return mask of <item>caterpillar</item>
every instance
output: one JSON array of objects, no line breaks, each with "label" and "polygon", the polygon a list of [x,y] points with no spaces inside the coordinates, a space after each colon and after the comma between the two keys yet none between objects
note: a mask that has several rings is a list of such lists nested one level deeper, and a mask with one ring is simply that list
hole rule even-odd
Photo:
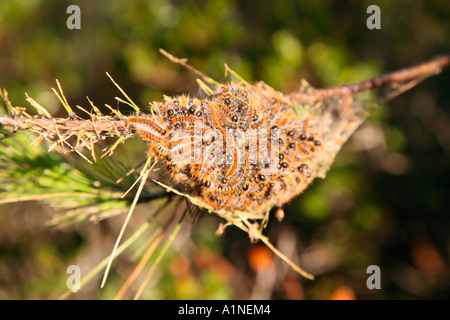
[{"label": "caterpillar", "polygon": [[257,217],[273,207],[280,207],[302,192],[311,183],[316,165],[316,159],[321,147],[320,134],[314,124],[314,120],[306,115],[299,117],[296,113],[292,102],[281,94],[263,83],[253,84],[232,82],[222,86],[212,95],[202,100],[183,95],[178,97],[166,98],[163,103],[154,103],[154,114],[144,114],[128,117],[129,126],[149,145],[149,152],[162,161],[173,179],[189,188],[191,195],[209,204],[215,210],[220,210],[229,212],[244,211],[251,217]]}]

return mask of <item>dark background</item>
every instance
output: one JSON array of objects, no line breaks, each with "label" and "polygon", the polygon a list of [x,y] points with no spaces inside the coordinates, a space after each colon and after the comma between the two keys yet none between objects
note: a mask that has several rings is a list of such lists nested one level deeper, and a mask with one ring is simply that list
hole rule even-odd
[{"label": "dark background", "polygon": [[[191,65],[220,81],[224,80],[224,62],[250,82],[260,80],[285,93],[299,89],[301,79],[306,79],[317,88],[358,81],[417,63],[449,50],[450,2],[445,0],[421,1],[238,1],[226,0],[198,1],[87,1],[0,1],[0,87],[7,89],[14,104],[25,106],[25,91],[56,116],[65,116],[51,90],[58,78],[71,105],[89,106],[86,95],[99,106],[106,103],[116,107],[117,90],[105,75],[107,70],[135,102],[143,106],[154,100],[161,100],[163,94],[199,93],[194,75],[171,63],[157,51],[160,47],[179,57],[187,57]],[[301,278],[262,247],[251,245],[247,236],[231,226],[221,238],[214,235],[220,219],[205,214],[187,226],[161,263],[143,298],[170,299],[318,299],[341,298],[374,299],[450,299],[450,272],[449,157],[450,153],[449,96],[450,71],[446,70],[378,109],[344,147],[325,180],[318,180],[302,195],[285,207],[286,217],[282,223],[271,220],[266,231],[274,244],[304,268],[318,276],[314,282]],[[66,229],[48,228],[44,223],[55,211],[37,202],[0,206],[0,299],[41,299],[56,298],[65,291],[66,269],[69,264],[79,264],[87,272],[110,253],[124,216],[115,217],[97,224],[86,221]],[[100,275],[72,298],[107,299],[113,298],[138,261],[131,253],[118,259],[105,289],[99,290]],[[136,142],[136,146],[122,149],[121,159],[131,166],[145,155],[145,146]],[[68,30],[66,7],[76,3],[81,9],[81,30]],[[381,8],[381,30],[368,30],[366,8],[375,3]],[[381,272],[381,290],[369,290],[366,286],[368,265],[379,265]],[[129,228],[136,228],[145,217],[146,207],[142,205]],[[126,106],[120,105],[122,112],[128,112]]]}]

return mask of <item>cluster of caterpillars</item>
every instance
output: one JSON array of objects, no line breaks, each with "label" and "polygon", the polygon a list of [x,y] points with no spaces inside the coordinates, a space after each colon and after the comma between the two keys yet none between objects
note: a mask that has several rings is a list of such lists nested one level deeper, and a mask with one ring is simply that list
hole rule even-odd
[{"label": "cluster of caterpillars", "polygon": [[156,156],[165,166],[170,175],[176,182],[186,186],[192,196],[201,200],[215,210],[222,210],[230,212],[243,211],[251,215],[259,215],[274,207],[280,207],[304,190],[313,179],[316,156],[321,148],[321,141],[314,123],[308,116],[300,117],[296,115],[292,102],[276,91],[261,82],[254,85],[243,83],[232,83],[222,86],[212,94],[202,99],[185,96],[166,97],[164,101],[152,103],[152,114],[138,114],[128,118],[129,126],[149,144],[149,154]]}]

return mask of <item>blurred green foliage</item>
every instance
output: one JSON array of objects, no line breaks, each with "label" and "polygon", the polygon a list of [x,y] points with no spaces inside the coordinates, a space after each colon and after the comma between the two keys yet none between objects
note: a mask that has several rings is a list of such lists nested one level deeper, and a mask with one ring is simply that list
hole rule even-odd
[{"label": "blurred green foliage", "polygon": [[[368,30],[366,9],[373,1],[274,1],[249,1],[215,0],[206,1],[152,0],[71,1],[81,7],[81,30],[68,30],[66,24],[68,3],[55,0],[14,0],[0,2],[0,87],[7,89],[14,104],[25,106],[25,91],[56,116],[65,114],[49,89],[55,86],[55,78],[59,79],[71,104],[88,106],[86,95],[98,106],[107,103],[116,107],[117,90],[104,74],[110,73],[134,101],[145,107],[149,101],[161,99],[163,94],[199,93],[194,76],[161,56],[157,50],[162,47],[176,56],[188,58],[191,65],[220,81],[224,80],[224,62],[249,81],[262,80],[282,92],[297,91],[303,78],[317,88],[357,81],[428,59],[449,49],[450,19],[450,2],[443,0],[417,1],[375,1],[381,8],[381,30]],[[288,234],[303,268],[317,271],[318,279],[312,282],[290,275],[289,282],[281,276],[265,298],[288,298],[327,299],[339,287],[348,286],[360,299],[450,298],[450,220],[448,198],[450,191],[449,72],[445,71],[378,109],[345,146],[325,180],[318,180],[302,195],[285,208],[286,216],[283,222],[270,221],[267,232],[276,243]],[[85,222],[72,229],[56,230],[46,228],[45,222],[54,212],[35,203],[0,206],[0,299],[55,298],[65,290],[66,266],[75,261],[93,267],[110,252],[122,220],[112,219],[95,225]],[[221,239],[213,234],[220,220],[207,216],[192,225],[189,245],[176,244],[161,265],[154,282],[144,298],[170,299],[247,298],[252,296],[257,277],[248,267],[246,254],[251,245],[244,234],[229,228]],[[135,263],[124,257],[111,276],[110,285],[99,294],[98,283],[94,283],[73,298],[113,298]],[[372,264],[380,265],[382,273],[382,290],[366,289],[366,267]],[[131,166],[144,156],[143,146],[138,144],[120,155]],[[177,273],[178,264],[192,266],[183,276]],[[208,264],[194,258],[208,252]],[[296,291],[292,294],[292,283],[297,283]],[[301,255],[306,247],[309,254]]]}]

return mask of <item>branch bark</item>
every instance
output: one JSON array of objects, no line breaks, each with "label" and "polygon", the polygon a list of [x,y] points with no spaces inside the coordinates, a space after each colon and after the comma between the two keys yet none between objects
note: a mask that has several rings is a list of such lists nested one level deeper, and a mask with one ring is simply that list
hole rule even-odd
[{"label": "branch bark", "polygon": [[13,117],[9,116],[0,116],[0,126],[19,128],[31,127],[31,129],[35,129],[44,128],[50,130],[58,130],[59,132],[81,130],[87,131],[106,132],[111,131],[112,127],[120,131],[124,130],[127,125],[125,120],[113,119],[91,121],[93,120],[75,119],[77,120],[62,119],[32,118],[28,118],[17,116]]},{"label": "branch bark", "polygon": [[350,94],[354,94],[366,91],[388,87],[396,84],[400,84],[415,80],[421,80],[433,75],[440,73],[442,69],[447,68],[450,64],[450,52],[449,52],[430,60],[410,67],[388,73],[362,82],[334,87],[321,89],[315,89],[310,93],[304,93],[294,92],[285,96],[299,103],[313,103],[323,99],[339,96],[344,96]]}]

